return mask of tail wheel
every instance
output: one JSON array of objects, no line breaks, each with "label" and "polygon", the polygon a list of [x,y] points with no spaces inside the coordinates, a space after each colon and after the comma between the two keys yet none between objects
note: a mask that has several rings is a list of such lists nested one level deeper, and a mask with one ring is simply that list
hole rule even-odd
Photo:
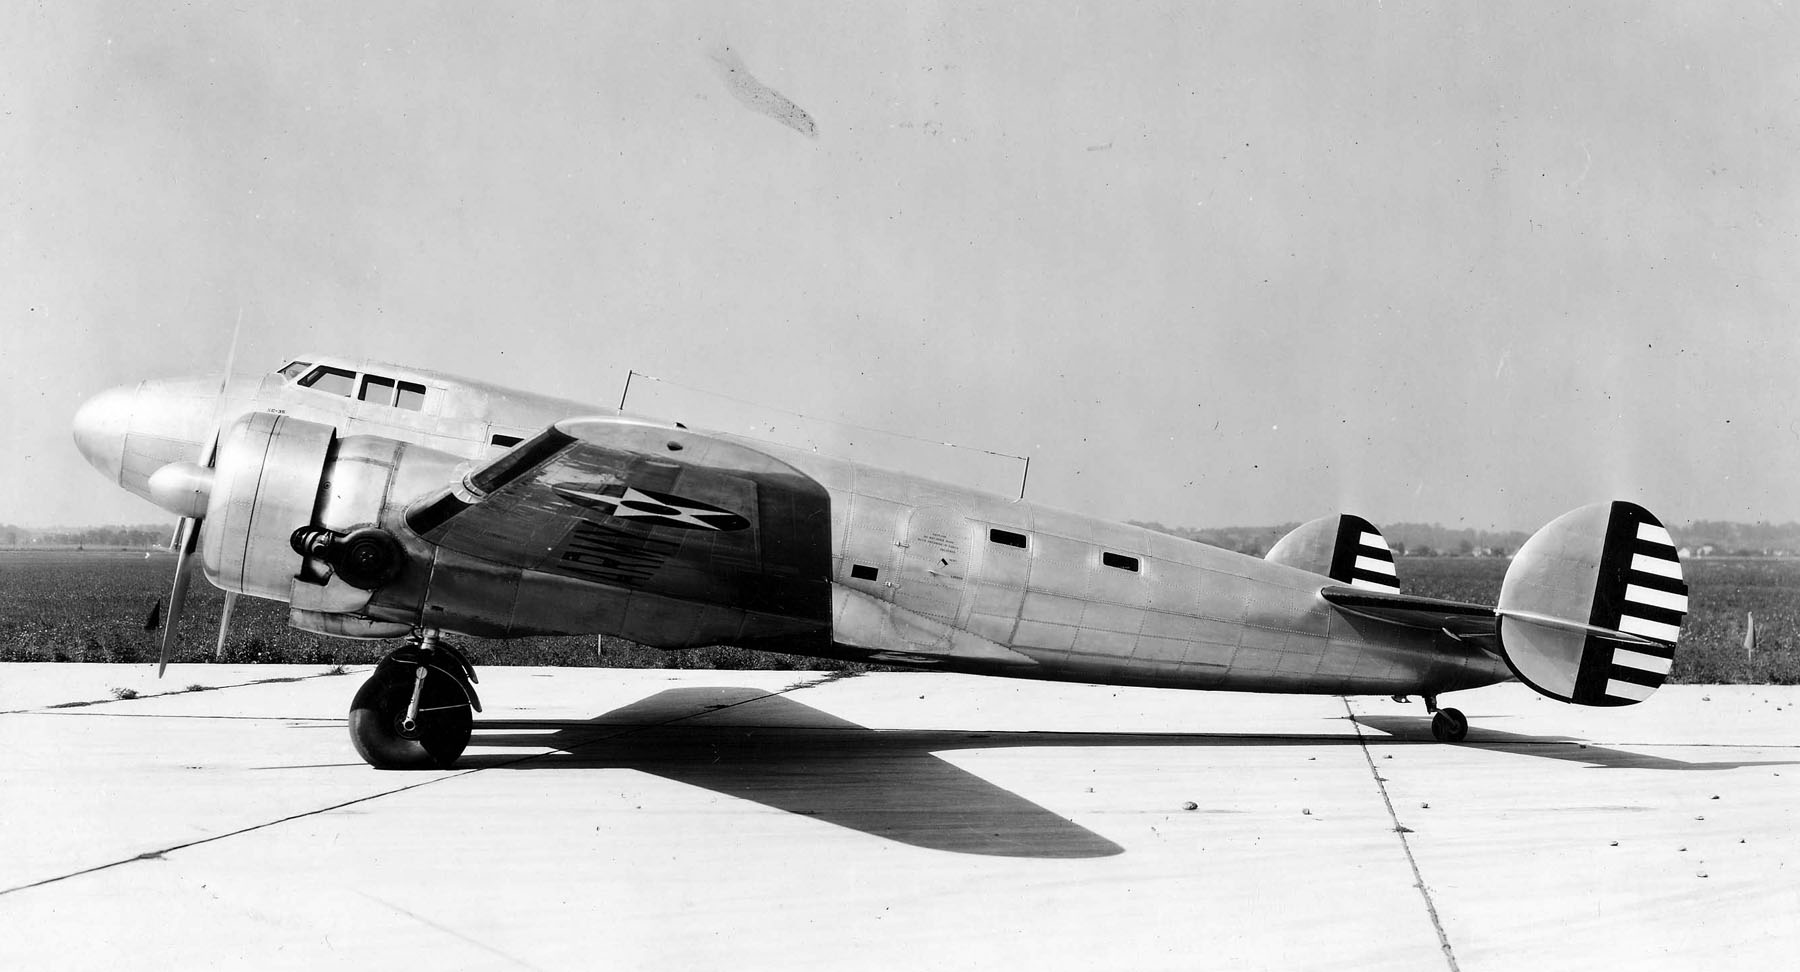
[{"label": "tail wheel", "polygon": [[[364,760],[377,769],[448,769],[462,753],[471,737],[473,708],[459,680],[436,666],[396,663],[379,665],[374,675],[361,686],[351,704],[348,725],[354,747]],[[413,705],[416,690],[419,704]]]},{"label": "tail wheel", "polygon": [[1433,736],[1441,742],[1456,743],[1465,740],[1468,730],[1468,721],[1465,715],[1455,708],[1443,708],[1434,713],[1432,721]]}]

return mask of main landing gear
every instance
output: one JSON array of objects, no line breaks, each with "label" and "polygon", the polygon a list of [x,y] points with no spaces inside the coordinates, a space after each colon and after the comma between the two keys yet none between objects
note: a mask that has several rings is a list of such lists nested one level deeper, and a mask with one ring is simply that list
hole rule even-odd
[{"label": "main landing gear", "polygon": [[348,724],[351,739],[360,757],[377,769],[449,769],[466,747],[472,731],[472,713],[482,709],[472,684],[477,680],[467,660],[434,629],[422,629],[384,658],[351,702]]}]

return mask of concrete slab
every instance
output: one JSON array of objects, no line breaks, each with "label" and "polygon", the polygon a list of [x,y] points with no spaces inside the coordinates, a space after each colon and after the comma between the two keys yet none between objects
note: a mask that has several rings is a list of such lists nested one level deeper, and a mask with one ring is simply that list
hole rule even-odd
[{"label": "concrete slab", "polygon": [[466,968],[1326,968],[1339,969],[1684,968],[1778,964],[1800,946],[1794,784],[1800,777],[1800,688],[1675,687],[1630,710],[1579,710],[1506,685],[1454,698],[1475,726],[1462,747],[1434,743],[1421,707],[1382,700],[1231,695],[1036,683],[929,674],[834,677],[818,673],[485,669],[474,745],[451,772],[382,774],[356,761],[341,721],[357,681],[317,670],[192,668],[170,680],[221,685],[212,691],[113,700],[144,666],[11,665],[0,676],[0,967],[341,967],[413,960]]}]

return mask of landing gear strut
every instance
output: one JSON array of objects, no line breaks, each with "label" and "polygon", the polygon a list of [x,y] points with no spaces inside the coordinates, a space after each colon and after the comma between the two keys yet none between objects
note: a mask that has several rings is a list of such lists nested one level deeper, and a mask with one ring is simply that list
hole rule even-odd
[{"label": "landing gear strut", "polygon": [[481,710],[473,685],[476,676],[465,658],[433,629],[422,629],[383,659],[357,693],[350,706],[348,725],[354,747],[364,760],[377,769],[448,769],[462,753],[472,733],[472,712]]},{"label": "landing gear strut", "polygon": [[1468,720],[1457,708],[1438,708],[1436,695],[1425,695],[1424,699],[1428,712],[1433,713],[1432,730],[1434,737],[1441,742],[1457,743],[1465,740],[1468,730]]}]

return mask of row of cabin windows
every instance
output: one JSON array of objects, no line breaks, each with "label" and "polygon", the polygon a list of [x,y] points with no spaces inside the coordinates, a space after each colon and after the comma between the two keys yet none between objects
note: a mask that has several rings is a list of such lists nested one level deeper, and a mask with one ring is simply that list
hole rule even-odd
[{"label": "row of cabin windows", "polygon": [[[997,527],[989,527],[988,532],[988,540],[1004,547],[1018,547],[1023,550],[1028,542],[1025,535]],[[1100,550],[1100,563],[1123,571],[1138,572],[1138,558]],[[868,563],[851,563],[850,568],[851,580],[875,580],[881,573],[874,567],[869,567]]]},{"label": "row of cabin windows", "polygon": [[[1108,551],[1102,551],[1102,562],[1104,566],[1132,572],[1140,572],[1140,563],[1138,558]],[[994,543],[1023,549],[1028,546],[1028,538],[1023,534],[997,528],[990,528],[990,541]]]},{"label": "row of cabin windows", "polygon": [[328,365],[311,366],[308,362],[296,361],[281,369],[280,374],[291,379],[298,375],[297,385],[341,397],[353,397],[359,401],[411,411],[423,411],[427,387],[421,384],[368,373],[359,373]]},{"label": "row of cabin windows", "polygon": [[[1140,571],[1140,563],[1138,558],[1109,551],[1102,551],[1102,562],[1104,566],[1136,573]],[[1022,534],[997,528],[990,528],[990,541],[997,544],[1023,549],[1028,546],[1028,538]],[[874,567],[862,564],[852,564],[851,575],[853,579],[873,581],[878,578],[878,570]]]}]

